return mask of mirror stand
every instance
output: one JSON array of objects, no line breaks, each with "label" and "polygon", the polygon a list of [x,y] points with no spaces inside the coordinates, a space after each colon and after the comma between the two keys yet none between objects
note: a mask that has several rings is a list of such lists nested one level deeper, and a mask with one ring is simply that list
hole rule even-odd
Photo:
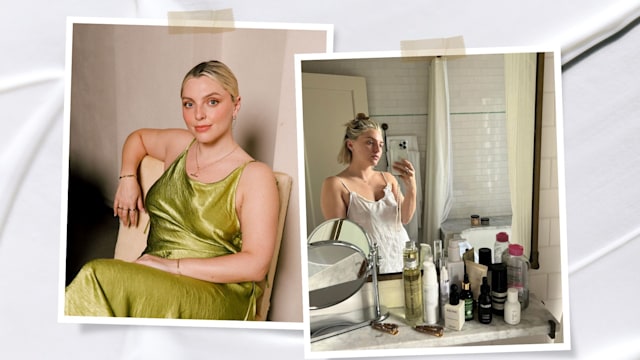
[{"label": "mirror stand", "polygon": [[380,303],[377,275],[378,253],[376,244],[370,248],[369,255],[369,262],[368,271],[371,271],[374,302],[373,306],[345,314],[332,314],[320,316],[313,316],[310,322],[310,341],[314,342],[348,332],[369,325],[374,322],[381,322],[388,318],[389,313]]}]

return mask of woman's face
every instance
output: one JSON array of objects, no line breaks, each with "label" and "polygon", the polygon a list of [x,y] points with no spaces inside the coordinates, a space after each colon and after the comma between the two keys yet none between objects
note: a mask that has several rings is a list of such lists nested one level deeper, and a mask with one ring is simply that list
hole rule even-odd
[{"label": "woman's face", "polygon": [[189,131],[201,142],[206,143],[210,143],[215,141],[224,135],[231,135],[232,122],[240,108],[240,97],[234,103],[229,92],[225,90],[219,82],[207,76],[200,76],[200,77],[188,79],[185,83],[182,92],[182,110],[184,120]]},{"label": "woman's face", "polygon": [[348,145],[352,154],[352,162],[356,161],[359,162],[364,162],[371,166],[376,166],[380,159],[384,143],[380,131],[376,129],[369,129],[364,132],[355,140],[351,140]]}]

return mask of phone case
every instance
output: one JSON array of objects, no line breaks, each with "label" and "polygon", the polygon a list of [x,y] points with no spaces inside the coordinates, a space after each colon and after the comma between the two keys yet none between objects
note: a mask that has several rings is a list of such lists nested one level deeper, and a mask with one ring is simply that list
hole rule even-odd
[{"label": "phone case", "polygon": [[395,170],[392,166],[394,162],[399,161],[403,159],[409,159],[408,149],[408,145],[407,140],[403,139],[391,139],[387,145],[389,153],[389,167],[391,170],[392,174],[397,175],[401,174]]}]

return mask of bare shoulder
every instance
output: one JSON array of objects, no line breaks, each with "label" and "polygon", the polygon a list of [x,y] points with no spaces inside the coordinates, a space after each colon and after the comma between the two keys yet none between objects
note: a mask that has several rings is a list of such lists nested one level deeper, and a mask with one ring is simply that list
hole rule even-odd
[{"label": "bare shoulder", "polygon": [[341,186],[342,182],[342,181],[339,176],[334,175],[328,177],[324,179],[323,183],[323,187],[330,188],[335,188]]},{"label": "bare shoulder", "polygon": [[242,174],[241,183],[247,184],[247,189],[261,191],[275,185],[275,175],[272,169],[264,163],[258,161],[254,161],[247,164]]}]

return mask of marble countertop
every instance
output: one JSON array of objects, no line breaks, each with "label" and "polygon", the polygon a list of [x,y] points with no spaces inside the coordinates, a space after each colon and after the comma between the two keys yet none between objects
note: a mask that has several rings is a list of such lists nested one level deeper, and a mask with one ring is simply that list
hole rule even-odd
[{"label": "marble countertop", "polygon": [[505,323],[502,316],[494,315],[492,322],[488,324],[482,324],[475,320],[466,322],[461,331],[445,329],[443,337],[438,337],[418,332],[407,325],[404,320],[404,308],[389,308],[390,317],[383,322],[399,324],[399,332],[395,336],[367,326],[345,333],[311,343],[311,352],[358,350],[419,348],[465,345],[490,341],[494,341],[533,336],[548,335],[551,331],[552,323],[555,329],[556,321],[553,316],[538,299],[532,296],[528,308],[522,312],[521,321],[518,325],[510,325]]}]

